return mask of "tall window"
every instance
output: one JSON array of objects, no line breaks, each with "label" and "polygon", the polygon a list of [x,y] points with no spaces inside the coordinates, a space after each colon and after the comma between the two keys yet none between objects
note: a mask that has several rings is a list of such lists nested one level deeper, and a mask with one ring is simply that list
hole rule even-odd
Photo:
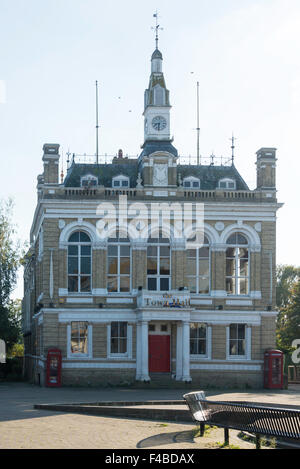
[{"label": "tall window", "polygon": [[187,249],[187,275],[188,287],[191,293],[202,294],[208,294],[210,290],[210,249],[209,242],[206,236],[204,236],[203,245],[202,247],[198,247],[194,249]]},{"label": "tall window", "polygon": [[87,354],[88,352],[88,323],[86,322],[72,322],[71,325],[71,353],[74,354]]},{"label": "tall window", "polygon": [[196,323],[191,323],[190,326],[190,354],[193,355],[206,355],[207,353],[207,329],[206,324]]},{"label": "tall window", "polygon": [[71,235],[68,241],[68,291],[82,293],[91,291],[91,241],[88,235],[82,231],[77,231]]},{"label": "tall window", "polygon": [[111,331],[110,350],[111,354],[123,354],[127,353],[127,322],[112,322],[111,325]]},{"label": "tall window", "polygon": [[245,295],[249,293],[249,258],[248,241],[244,235],[240,233],[235,233],[228,238],[227,243],[228,247],[226,250],[226,290],[228,294],[239,295]]},{"label": "tall window", "polygon": [[148,238],[147,257],[147,286],[148,290],[155,291],[167,291],[171,289],[171,251],[169,243],[169,239],[159,236],[159,238]]},{"label": "tall window", "polygon": [[131,254],[130,243],[128,238],[123,238],[119,236],[116,238],[109,238],[108,240],[107,263],[108,267],[107,274],[107,288],[108,292],[130,292],[131,262]]},{"label": "tall window", "polygon": [[231,324],[229,328],[229,355],[232,356],[243,356],[246,354],[245,343],[245,332],[246,326],[243,324]]}]

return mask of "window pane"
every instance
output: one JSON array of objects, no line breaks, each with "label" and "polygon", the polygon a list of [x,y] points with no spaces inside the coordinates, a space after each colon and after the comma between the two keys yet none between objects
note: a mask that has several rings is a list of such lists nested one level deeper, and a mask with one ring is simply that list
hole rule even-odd
[{"label": "window pane", "polygon": [[148,258],[147,261],[147,274],[157,274],[157,261],[156,259]]},{"label": "window pane", "polygon": [[118,247],[116,246],[110,246],[112,245],[108,246],[108,256],[112,256],[117,257],[118,255]]},{"label": "window pane", "polygon": [[200,354],[205,355],[206,353],[206,341],[204,340],[198,340],[198,354]]},{"label": "window pane", "polygon": [[229,349],[230,347],[230,355],[238,355],[238,350],[237,341],[235,340],[230,340]]},{"label": "window pane", "polygon": [[170,262],[169,258],[162,258],[164,259],[160,259],[160,275],[169,275],[170,273]]},{"label": "window pane", "polygon": [[197,338],[197,323],[191,323],[190,326],[190,336],[191,340],[193,338]]},{"label": "window pane", "polygon": [[129,292],[130,290],[130,277],[125,276],[121,276],[120,279],[120,291],[123,292]]},{"label": "window pane", "polygon": [[148,246],[147,251],[147,257],[157,257],[157,247],[155,246]]},{"label": "window pane", "polygon": [[76,257],[69,257],[68,260],[68,273],[71,274],[78,274],[78,258]]},{"label": "window pane", "polygon": [[239,233],[237,235],[237,244],[248,244],[248,242],[244,235],[243,235]]},{"label": "window pane", "polygon": [[148,290],[152,291],[156,291],[157,289],[157,282],[156,278],[148,278]]},{"label": "window pane", "polygon": [[118,353],[118,339],[116,338],[112,338],[111,341],[111,353]]},{"label": "window pane", "polygon": [[118,337],[119,335],[119,323],[117,322],[112,322],[111,325],[111,337]]},{"label": "window pane", "polygon": [[126,338],[127,336],[127,322],[120,322],[119,325],[119,337]]},{"label": "window pane", "polygon": [[191,339],[190,342],[190,354],[192,355],[196,355],[197,353],[197,340],[193,339]]},{"label": "window pane", "polygon": [[118,266],[118,262],[117,258],[111,257],[109,257],[108,260],[108,274],[117,274],[118,272],[117,270]]},{"label": "window pane", "polygon": [[244,278],[246,279],[240,278],[239,281],[239,286],[240,294],[248,294],[248,279]]},{"label": "window pane", "polygon": [[120,185],[120,181],[119,180],[115,180],[113,183],[114,188],[115,187],[119,187]]},{"label": "window pane", "polygon": [[248,259],[248,249],[244,248],[239,248],[239,253],[238,251],[239,257],[240,258]]},{"label": "window pane", "polygon": [[120,256],[122,256],[129,257],[130,255],[130,246],[120,246]]},{"label": "window pane", "polygon": [[237,333],[237,325],[235,324],[231,324],[230,327],[230,339],[236,339],[238,338]]},{"label": "window pane", "polygon": [[161,246],[160,249],[160,257],[170,257],[170,248],[167,246]]},{"label": "window pane", "polygon": [[80,279],[80,291],[83,292],[89,292],[91,288],[90,277],[91,276],[81,276]]},{"label": "window pane", "polygon": [[128,187],[128,181],[127,180],[123,180],[122,182],[122,186],[124,187]]},{"label": "window pane", "polygon": [[122,257],[124,258],[120,258],[120,274],[130,274],[130,258]]},{"label": "window pane", "polygon": [[78,277],[76,276],[68,276],[68,291],[71,292],[77,292],[78,290]]},{"label": "window pane", "polygon": [[245,355],[245,340],[239,340],[238,343],[238,355]]},{"label": "window pane", "polygon": [[192,275],[196,275],[196,259],[188,258],[187,261],[187,272]]},{"label": "window pane", "polygon": [[235,259],[226,259],[226,274],[227,276],[231,276],[235,275]]},{"label": "window pane", "polygon": [[191,293],[197,293],[196,284],[196,277],[187,277],[188,288]]},{"label": "window pane", "polygon": [[76,232],[74,233],[70,236],[68,241],[71,242],[79,242],[79,232]]},{"label": "window pane", "polygon": [[226,253],[226,257],[229,258],[234,258],[235,256],[235,248],[227,248]]},{"label": "window pane", "polygon": [[245,325],[241,324],[239,324],[238,327],[238,338],[241,339],[245,339]]},{"label": "window pane", "polygon": [[199,259],[199,275],[209,275],[209,260],[207,259]]},{"label": "window pane", "polygon": [[230,294],[233,294],[234,292],[234,282],[232,278],[226,278],[226,292]]},{"label": "window pane", "polygon": [[168,291],[169,289],[169,281],[168,277],[167,279],[165,278],[161,278],[160,281],[160,291]]},{"label": "window pane", "polygon": [[198,337],[202,339],[205,339],[206,337],[206,326],[204,325],[199,325],[198,328]]},{"label": "window pane", "polygon": [[77,256],[78,254],[78,246],[74,245],[70,245],[72,246],[68,246],[68,255]]},{"label": "window pane", "polygon": [[87,246],[83,245],[81,247],[81,255],[86,256],[90,256],[91,254],[91,246]]},{"label": "window pane", "polygon": [[127,351],[127,340],[126,338],[123,338],[119,339],[119,349],[118,353],[126,353]]},{"label": "window pane", "polygon": [[90,242],[90,238],[89,237],[86,233],[82,232],[80,232],[80,242]]},{"label": "window pane", "polygon": [[117,277],[108,277],[107,282],[107,288],[108,292],[117,292]]},{"label": "window pane", "polygon": [[246,259],[241,259],[240,262],[240,270],[239,275],[247,277],[248,275],[248,260]]},{"label": "window pane", "polygon": [[[191,249],[187,250],[187,257],[190,258],[196,258],[196,253],[197,253],[196,249]],[[194,237],[195,239],[195,236]]]},{"label": "window pane", "polygon": [[91,258],[89,257],[81,257],[81,274],[90,274],[91,272]]},{"label": "window pane", "polygon": [[204,257],[204,258],[208,258],[209,256],[209,247],[201,247],[203,248],[199,248],[199,258]]},{"label": "window pane", "polygon": [[206,277],[200,277],[199,280],[199,294],[204,294],[209,293],[209,279]]}]

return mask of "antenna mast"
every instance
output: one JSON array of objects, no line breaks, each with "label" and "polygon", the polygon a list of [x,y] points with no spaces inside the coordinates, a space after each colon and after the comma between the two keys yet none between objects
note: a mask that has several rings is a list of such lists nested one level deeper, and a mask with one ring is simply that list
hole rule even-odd
[{"label": "antenna mast", "polygon": [[232,151],[232,155],[231,159],[232,161],[232,165],[234,165],[234,156],[235,158],[234,152],[235,146],[234,144],[236,139],[232,133],[232,139],[231,137],[232,145],[231,147]]},{"label": "antenna mast", "polygon": [[201,164],[200,163],[200,135],[199,118],[199,82],[197,82],[197,129],[196,127],[197,133],[197,165]]},{"label": "antenna mast", "polygon": [[96,163],[98,166],[99,160],[99,148],[98,141],[99,137],[98,135],[99,131],[98,116],[98,82],[96,79]]}]

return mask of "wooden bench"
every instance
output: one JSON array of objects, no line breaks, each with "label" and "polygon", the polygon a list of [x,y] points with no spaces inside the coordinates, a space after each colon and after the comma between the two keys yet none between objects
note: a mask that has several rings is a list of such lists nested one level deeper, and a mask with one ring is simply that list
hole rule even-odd
[{"label": "wooden bench", "polygon": [[205,425],[215,426],[224,428],[224,444],[229,445],[229,429],[233,429],[248,432],[256,436],[256,448],[260,450],[261,444],[261,435],[284,439],[300,441],[300,410],[288,408],[270,407],[240,402],[224,402],[207,400],[203,391],[186,393],[183,397],[185,400],[195,421],[200,424],[200,433],[203,437]]}]

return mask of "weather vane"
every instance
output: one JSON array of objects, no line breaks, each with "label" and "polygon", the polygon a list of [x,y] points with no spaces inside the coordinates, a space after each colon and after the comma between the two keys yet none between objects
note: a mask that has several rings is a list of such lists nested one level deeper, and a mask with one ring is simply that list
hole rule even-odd
[{"label": "weather vane", "polygon": [[155,37],[156,45],[156,49],[158,49],[158,41],[159,39],[158,34],[159,30],[163,30],[158,23],[158,12],[156,11],[157,12],[153,14],[153,16],[156,20],[156,26],[151,28],[153,30],[155,30]]}]

